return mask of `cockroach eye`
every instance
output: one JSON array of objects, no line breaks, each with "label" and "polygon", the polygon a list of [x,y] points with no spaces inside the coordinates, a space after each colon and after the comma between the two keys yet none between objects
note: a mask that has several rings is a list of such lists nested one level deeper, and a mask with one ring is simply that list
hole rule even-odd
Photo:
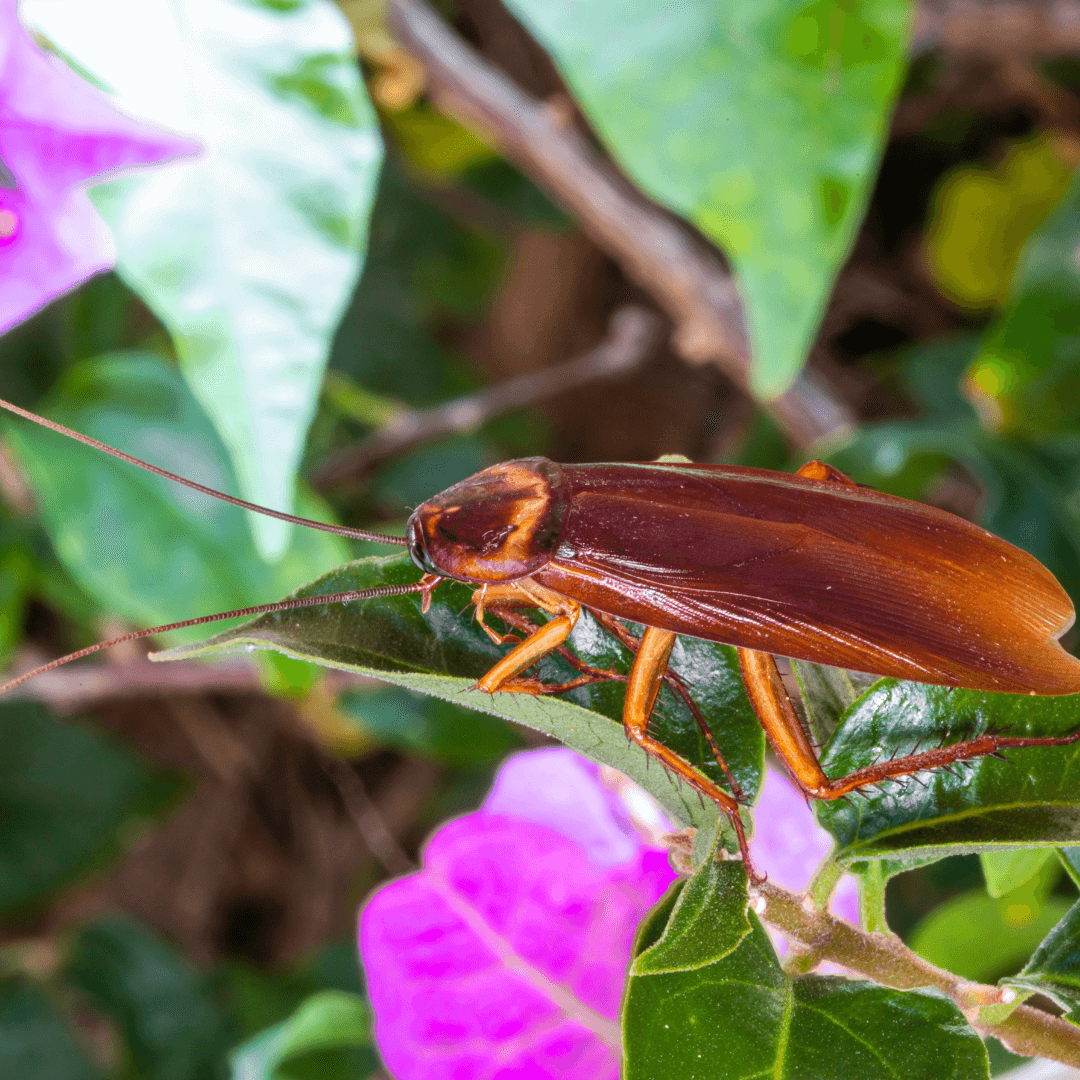
[{"label": "cockroach eye", "polygon": [[408,552],[412,561],[416,567],[426,574],[437,574],[441,573],[431,560],[428,554],[419,515],[414,513],[408,522],[406,534]]}]

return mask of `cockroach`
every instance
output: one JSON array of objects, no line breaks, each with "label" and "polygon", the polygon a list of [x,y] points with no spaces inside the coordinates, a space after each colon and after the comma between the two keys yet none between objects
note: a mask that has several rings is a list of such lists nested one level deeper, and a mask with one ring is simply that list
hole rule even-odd
[{"label": "cockroach", "polygon": [[[961,517],[857,485],[830,465],[811,461],[793,475],[752,468],[672,462],[562,465],[537,457],[505,462],[470,477],[419,506],[409,518],[405,539],[312,521],[258,507],[161,469],[1,400],[0,407],[142,468],[243,508],[344,536],[406,546],[422,577],[414,584],[281,601],[142,630],[75,652],[0,685],[0,693],[38,674],[113,644],[216,620],[418,591],[426,612],[433,589],[448,578],[472,585],[475,616],[495,642],[509,641],[484,622],[488,611],[529,631],[476,684],[481,690],[537,694],[565,689],[522,677],[529,667],[564,644],[584,609],[634,652],[622,716],[628,737],[727,814],[750,868],[737,788],[726,792],[647,732],[677,634],[736,646],[746,692],[767,735],[804,795],[829,801],[875,783],[1014,748],[1071,744],[1080,736],[1014,738],[990,733],[879,763],[832,780],[825,775],[782,683],[773,654],[925,683],[997,692],[1060,695],[1080,692],[1080,664],[1057,640],[1075,621],[1073,605],[1053,575],[1033,557]],[[514,615],[522,607],[541,609],[551,617],[538,628]],[[629,634],[625,621],[645,626],[640,641]],[[618,676],[589,669],[580,681]],[[719,764],[731,775],[710,737]]]}]

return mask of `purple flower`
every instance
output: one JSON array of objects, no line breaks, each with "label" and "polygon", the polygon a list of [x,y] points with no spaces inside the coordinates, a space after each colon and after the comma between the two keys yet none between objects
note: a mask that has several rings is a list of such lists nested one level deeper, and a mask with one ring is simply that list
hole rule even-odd
[{"label": "purple flower", "polygon": [[636,832],[624,802],[599,782],[599,770],[565,749],[548,749],[518,755],[503,766],[482,809],[441,826],[425,848],[423,870],[387,884],[374,895],[361,916],[360,941],[380,1050],[396,1080],[616,1080],[619,1073],[620,1039],[617,1016],[636,925],[675,879],[664,851],[647,845]]},{"label": "purple flower", "polygon": [[195,143],[135,122],[115,110],[104,95],[84,81],[59,60],[42,52],[17,20],[17,0],[0,0],[0,283],[0,334],[92,275],[115,265],[112,236],[87,197],[85,187],[122,169],[198,152]]}]

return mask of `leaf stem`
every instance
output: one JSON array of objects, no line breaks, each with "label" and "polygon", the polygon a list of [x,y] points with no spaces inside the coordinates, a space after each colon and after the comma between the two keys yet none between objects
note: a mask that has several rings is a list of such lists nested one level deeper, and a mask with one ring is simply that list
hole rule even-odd
[{"label": "leaf stem", "polygon": [[879,983],[898,989],[933,988],[949,996],[979,1033],[994,1036],[1015,1054],[1048,1058],[1075,1067],[1080,1067],[1080,1027],[1026,1004],[1017,1006],[1003,1023],[987,1023],[980,1020],[981,1011],[988,1006],[1006,1006],[1015,1001],[1015,993],[1003,988],[970,982],[920,959],[893,934],[863,931],[817,907],[808,894],[796,895],[767,881],[749,888],[751,898],[765,903],[758,916],[802,949]]},{"label": "leaf stem", "polygon": [[837,863],[830,854],[816,869],[808,887],[808,891],[819,909],[827,909],[833,894],[840,880],[845,872],[844,868]]},{"label": "leaf stem", "polygon": [[860,896],[860,920],[863,927],[867,932],[889,933],[885,910],[885,892],[887,880],[884,876],[880,860],[870,860],[865,864],[866,868],[859,876]]}]

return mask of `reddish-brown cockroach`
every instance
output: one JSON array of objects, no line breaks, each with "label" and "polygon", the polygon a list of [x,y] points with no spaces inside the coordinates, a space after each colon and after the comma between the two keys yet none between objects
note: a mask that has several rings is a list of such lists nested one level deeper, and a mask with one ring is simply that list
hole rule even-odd
[{"label": "reddish-brown cockroach", "polygon": [[[824,774],[780,679],[772,654],[927,683],[1001,692],[1058,695],[1080,692],[1080,663],[1057,643],[1074,619],[1073,605],[1049,571],[1029,555],[958,516],[861,487],[821,462],[811,462],[794,475],[736,467],[671,463],[559,465],[538,457],[500,464],[461,482],[414,510],[404,539],[313,522],[254,506],[162,470],[0,400],[10,411],[127,461],[247,509],[356,538],[406,545],[423,578],[411,585],[288,600],[143,630],[79,651],[0,686],[0,692],[49,669],[114,643],[225,618],[411,592],[422,592],[425,611],[438,582],[451,578],[474,585],[475,616],[497,642],[508,640],[483,624],[487,610],[514,622],[514,608],[537,607],[552,617],[515,646],[477,684],[481,690],[544,694],[553,688],[519,676],[542,657],[563,645],[584,609],[634,651],[623,715],[627,736],[725,812],[747,854],[736,796],[723,790],[648,733],[647,727],[677,634],[736,646],[747,691],[767,735],[805,795],[834,800],[863,786],[1015,747],[1062,745],[1080,740],[1080,735],[1023,738],[988,734],[864,768],[834,780]],[[646,626],[640,642],[630,637],[620,619]]]}]

